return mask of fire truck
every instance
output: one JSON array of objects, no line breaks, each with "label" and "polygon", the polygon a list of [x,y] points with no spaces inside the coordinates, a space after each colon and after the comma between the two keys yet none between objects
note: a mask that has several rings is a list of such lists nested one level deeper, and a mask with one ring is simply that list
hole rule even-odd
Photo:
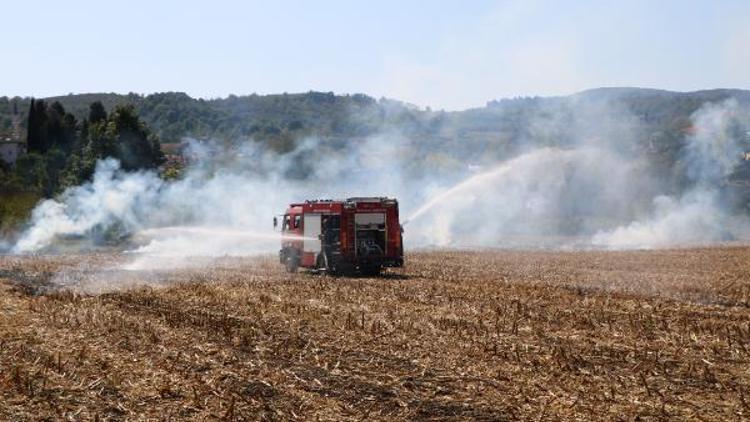
[{"label": "fire truck", "polygon": [[[345,200],[308,200],[304,202],[290,204],[282,218],[282,246],[279,254],[280,262],[286,266],[287,271],[296,272],[299,267],[324,271],[330,274],[358,273],[368,275],[379,274],[384,267],[403,267],[403,255],[402,228],[399,222],[398,200],[384,197],[372,197],[370,198],[349,198]],[[278,220],[274,217],[274,227],[278,226]]]}]

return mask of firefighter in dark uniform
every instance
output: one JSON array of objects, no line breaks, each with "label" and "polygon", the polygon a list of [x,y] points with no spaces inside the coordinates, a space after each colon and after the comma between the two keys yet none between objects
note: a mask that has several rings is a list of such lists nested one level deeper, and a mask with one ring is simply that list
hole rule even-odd
[{"label": "firefighter in dark uniform", "polygon": [[332,268],[332,264],[331,260],[332,256],[332,231],[330,225],[330,218],[326,215],[322,215],[321,226],[322,230],[321,239],[321,254],[319,258],[319,261],[325,269],[330,271]]},{"label": "firefighter in dark uniform", "polygon": [[324,267],[330,273],[335,273],[339,271],[340,257],[340,216],[336,215],[324,215],[321,219],[321,250],[320,259],[318,267]]}]

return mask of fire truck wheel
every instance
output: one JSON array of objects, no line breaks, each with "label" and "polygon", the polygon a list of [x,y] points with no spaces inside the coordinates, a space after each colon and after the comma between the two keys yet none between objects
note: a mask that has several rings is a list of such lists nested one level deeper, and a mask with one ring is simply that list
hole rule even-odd
[{"label": "fire truck wheel", "polygon": [[298,258],[294,256],[287,256],[285,264],[287,272],[292,273],[296,273],[298,268],[299,264]]},{"label": "fire truck wheel", "polygon": [[380,265],[365,265],[360,267],[360,271],[361,275],[366,276],[379,276],[381,273],[381,269]]}]

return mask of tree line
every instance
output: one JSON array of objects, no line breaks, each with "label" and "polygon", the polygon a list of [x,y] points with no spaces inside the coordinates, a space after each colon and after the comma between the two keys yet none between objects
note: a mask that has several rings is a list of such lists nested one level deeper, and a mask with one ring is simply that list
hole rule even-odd
[{"label": "tree line", "polygon": [[34,192],[46,197],[51,197],[69,187],[91,180],[98,160],[110,157],[119,160],[123,169],[129,171],[157,168],[166,161],[159,140],[139,117],[133,105],[118,105],[109,114],[101,102],[97,101],[90,104],[87,116],[80,121],[58,101],[48,104],[43,100],[32,99],[29,108],[26,129],[27,153],[19,157],[13,167],[0,161],[0,190],[6,192]]}]

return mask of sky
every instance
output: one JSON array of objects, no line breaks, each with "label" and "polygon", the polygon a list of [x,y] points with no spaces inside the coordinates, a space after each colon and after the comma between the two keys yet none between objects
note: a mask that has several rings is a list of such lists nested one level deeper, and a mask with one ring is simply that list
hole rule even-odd
[{"label": "sky", "polygon": [[148,93],[180,90],[194,97],[211,98],[255,93],[262,94],[316,90],[384,96],[435,109],[456,110],[483,106],[489,100],[509,97],[563,95],[601,86],[633,86],[685,91],[715,88],[750,88],[750,0],[554,1],[527,0],[489,1],[325,1],[156,1],[37,1],[3,0],[0,4],[3,18],[0,27],[0,95],[40,97],[89,92]]}]

